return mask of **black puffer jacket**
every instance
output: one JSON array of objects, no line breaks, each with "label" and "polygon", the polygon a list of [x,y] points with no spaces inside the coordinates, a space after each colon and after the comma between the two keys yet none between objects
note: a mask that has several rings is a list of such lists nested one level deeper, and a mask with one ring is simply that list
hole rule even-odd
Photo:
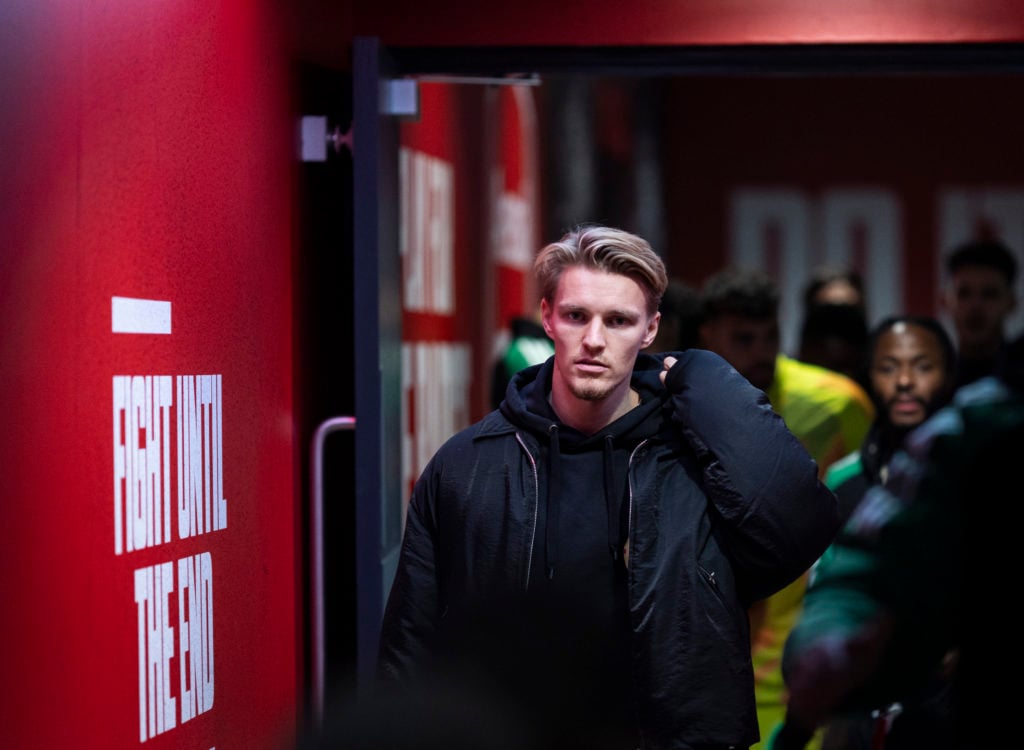
[{"label": "black puffer jacket", "polygon": [[[713,746],[747,747],[758,740],[746,607],[788,584],[806,570],[832,540],[838,521],[835,497],[819,482],[817,466],[763,396],[715,353],[691,349],[678,356],[663,388],[658,377],[664,355],[640,355],[631,381],[646,403],[661,400],[660,429],[635,446],[628,467],[628,598],[632,635],[634,693],[644,748],[686,749]],[[435,659],[446,632],[457,632],[495,597],[523,595],[545,540],[534,538],[544,462],[538,461],[552,422],[527,412],[528,394],[536,384],[550,383],[553,359],[517,374],[502,408],[452,437],[432,458],[416,485],[410,503],[400,560],[383,621],[379,667],[382,678],[403,680],[417,677]]]}]

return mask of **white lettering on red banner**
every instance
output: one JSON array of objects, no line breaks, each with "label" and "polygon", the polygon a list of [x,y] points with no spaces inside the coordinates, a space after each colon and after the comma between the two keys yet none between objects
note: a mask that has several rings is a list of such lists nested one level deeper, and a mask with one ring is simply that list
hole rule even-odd
[{"label": "white lettering on red banner", "polygon": [[407,342],[402,345],[402,367],[403,393],[401,414],[402,432],[403,502],[407,502],[409,492],[416,478],[433,454],[448,437],[469,424],[469,390],[472,377],[471,350],[468,344],[436,342]]},{"label": "white lettering on red banner", "polygon": [[183,723],[212,708],[214,701],[213,593],[212,564],[210,552],[180,559],[178,563],[179,597],[180,657],[181,717]]},{"label": "white lettering on red banner", "polygon": [[[170,432],[173,389],[171,376],[115,376],[113,380],[114,474],[114,536],[115,554],[135,551],[172,541]],[[177,520],[178,538],[183,539],[227,528],[227,502],[223,492],[222,415],[222,380],[220,375],[177,376]]]},{"label": "white lettering on red banner", "polygon": [[113,379],[114,439],[114,541],[116,554],[147,548],[170,540],[170,474],[168,470],[170,441],[169,436],[170,423],[169,412],[172,402],[171,376],[120,376]]},{"label": "white lettering on red banner", "polygon": [[531,207],[521,195],[503,190],[497,201],[495,229],[496,235],[496,248],[495,259],[497,263],[526,272],[531,269],[535,253]]},{"label": "white lettering on red banner", "polygon": [[454,252],[454,167],[450,162],[402,147],[399,154],[401,197],[400,226],[400,250],[402,254],[403,302],[405,310],[446,315],[453,315],[455,303],[452,268]]},{"label": "white lettering on red banner", "polygon": [[170,625],[168,598],[173,591],[173,563],[165,563],[136,570],[134,584],[135,600],[138,610],[139,714],[140,742],[176,727],[176,701],[170,690],[170,661],[174,654],[173,629]]},{"label": "white lettering on red banner", "polygon": [[225,528],[227,523],[226,501],[223,497],[221,379],[219,375],[202,376],[179,376],[177,388],[179,405],[178,418],[178,533],[182,539]]},{"label": "white lettering on red banner", "polygon": [[[114,554],[126,554],[227,529],[227,504],[223,484],[223,408],[222,375],[125,375],[113,377]],[[210,551],[134,570],[134,592],[138,629],[138,698],[140,743],[160,735],[210,710],[214,706],[213,563]]]},{"label": "white lettering on red banner", "polygon": [[175,628],[172,624],[171,598],[175,592],[175,567],[172,561],[138,569],[134,573],[134,596],[137,607],[139,682],[139,717],[140,743],[178,726],[178,701],[171,692],[172,661],[179,671],[180,699],[180,723],[184,723],[211,709],[214,702],[213,621],[213,591],[212,560],[209,551],[177,561],[177,622],[179,653],[175,660]]}]

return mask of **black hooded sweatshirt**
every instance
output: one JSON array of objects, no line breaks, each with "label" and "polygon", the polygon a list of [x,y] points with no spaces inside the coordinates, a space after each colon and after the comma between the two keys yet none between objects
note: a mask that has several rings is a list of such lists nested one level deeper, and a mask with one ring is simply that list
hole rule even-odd
[{"label": "black hooded sweatshirt", "polygon": [[[539,677],[552,694],[552,702],[540,704],[558,708],[550,718],[560,741],[585,741],[577,734],[585,729],[590,747],[638,747],[633,716],[629,645],[630,633],[626,568],[623,557],[628,529],[627,467],[631,452],[644,440],[653,437],[661,427],[666,401],[664,389],[655,390],[642,378],[634,379],[633,385],[642,403],[591,436],[562,423],[549,404],[552,370],[545,366],[534,381],[518,381],[512,392],[523,399],[524,411],[505,404],[503,411],[510,420],[542,436],[539,460],[549,470],[539,473],[539,494],[536,534],[538,547],[529,582],[526,610],[530,627],[516,630],[518,635],[527,634],[535,642],[519,646],[533,657],[520,662],[521,676],[534,692]],[[604,717],[599,727],[594,722],[593,715]]]}]

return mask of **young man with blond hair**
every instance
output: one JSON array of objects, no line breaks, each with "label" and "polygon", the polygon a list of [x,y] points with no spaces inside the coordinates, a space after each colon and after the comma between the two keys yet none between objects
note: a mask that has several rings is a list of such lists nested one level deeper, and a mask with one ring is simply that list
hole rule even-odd
[{"label": "young man with blond hair", "polygon": [[818,466],[759,392],[718,355],[699,350],[652,355],[641,352],[655,339],[667,277],[663,262],[644,239],[619,229],[589,225],[576,228],[542,250],[533,265],[542,294],[542,324],[556,346],[552,358],[517,373],[500,408],[451,438],[431,459],[413,490],[398,567],[382,625],[379,668],[382,685],[420,696],[454,680],[488,696],[537,732],[535,748],[583,747],[616,750],[675,748],[746,748],[758,740],[750,659],[748,606],[793,581],[823,552],[838,527],[836,500],[818,479]]}]

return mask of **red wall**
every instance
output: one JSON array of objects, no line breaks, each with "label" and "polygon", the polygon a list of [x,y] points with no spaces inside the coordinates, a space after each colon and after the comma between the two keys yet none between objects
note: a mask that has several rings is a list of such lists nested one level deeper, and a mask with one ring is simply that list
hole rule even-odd
[{"label": "red wall", "polygon": [[903,0],[897,4],[888,0],[853,0],[841,3],[825,3],[818,0],[770,0],[754,3],[744,0],[650,0],[625,6],[618,2],[527,2],[472,5],[453,0],[425,5],[411,0],[355,3],[352,25],[356,34],[381,37],[385,44],[403,46],[536,45],[796,44],[800,43],[1024,41],[1024,17],[1016,0]]},{"label": "red wall", "polygon": [[[5,324],[0,343],[3,484],[0,523],[6,534],[0,553],[0,642],[6,644],[0,744],[5,747],[145,747],[276,747],[294,732],[301,682],[296,476],[292,406],[291,169],[294,154],[287,75],[278,19],[265,2],[45,2],[14,0],[0,14],[0,45],[4,85],[0,90],[0,309]],[[179,424],[187,406],[175,388],[191,376],[211,376],[210,406],[201,410],[198,497],[214,511],[200,535],[178,526]],[[159,535],[127,549],[124,536],[118,553],[115,505],[131,516],[127,487],[119,461],[143,460],[160,477],[155,490],[172,511]],[[173,389],[163,452],[144,431],[134,433],[116,393],[133,376],[165,376]],[[170,333],[114,333],[113,296],[170,302]],[[200,713],[188,720],[180,677],[194,663],[208,667]],[[140,601],[166,602],[166,632],[140,639]],[[200,587],[190,587],[178,560],[190,561],[213,591],[202,610],[187,612]],[[135,582],[165,568],[171,575],[165,595],[139,596]],[[152,676],[166,669],[167,703],[159,703],[139,683],[152,658]],[[168,711],[140,728],[140,705]],[[188,626],[202,637],[186,649],[180,639]]]}]

